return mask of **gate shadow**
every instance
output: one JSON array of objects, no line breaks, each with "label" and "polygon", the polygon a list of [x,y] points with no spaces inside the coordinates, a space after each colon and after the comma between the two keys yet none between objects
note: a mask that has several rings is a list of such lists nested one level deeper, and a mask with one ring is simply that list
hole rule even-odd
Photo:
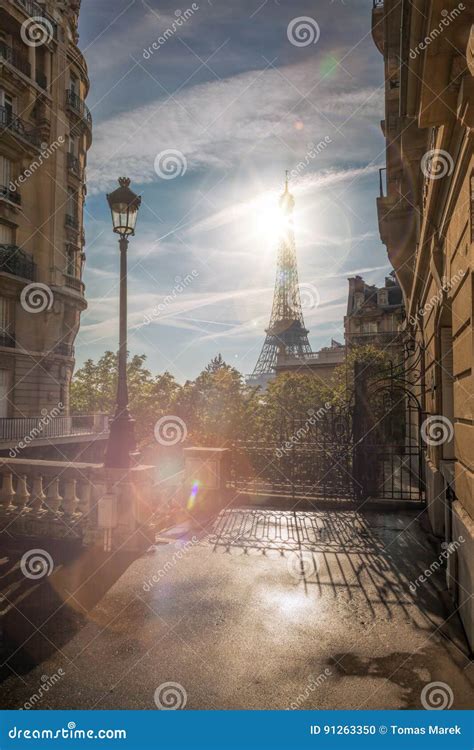
[{"label": "gate shadow", "polygon": [[422,585],[416,583],[438,557],[438,552],[428,540],[415,511],[399,513],[377,513],[373,511],[337,510],[314,511],[244,508],[227,508],[215,519],[205,542],[217,553],[287,558],[287,573],[294,576],[296,559],[301,561],[300,574],[294,584],[303,586],[308,596],[331,596],[345,611],[350,610],[359,621],[392,620],[396,610],[418,627],[427,627],[426,619],[459,648],[466,652],[466,643],[455,614],[447,625],[441,624],[449,614],[442,597],[446,588],[441,565]]}]

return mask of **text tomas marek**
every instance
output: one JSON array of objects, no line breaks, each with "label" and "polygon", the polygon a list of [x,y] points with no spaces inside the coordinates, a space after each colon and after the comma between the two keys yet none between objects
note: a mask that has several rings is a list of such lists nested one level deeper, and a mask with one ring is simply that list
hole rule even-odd
[{"label": "text tomas marek", "polygon": [[391,725],[389,728],[392,735],[461,735],[461,728],[458,724],[450,727],[434,725],[430,725],[427,727],[406,727],[395,725]]}]

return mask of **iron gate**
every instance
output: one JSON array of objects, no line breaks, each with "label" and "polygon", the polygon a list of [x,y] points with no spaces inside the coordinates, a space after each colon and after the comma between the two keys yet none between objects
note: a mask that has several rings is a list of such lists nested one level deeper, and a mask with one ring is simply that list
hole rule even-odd
[{"label": "iron gate", "polygon": [[[372,500],[422,501],[424,494],[420,440],[422,414],[420,401],[419,359],[408,351],[397,365],[390,362],[384,371],[372,372],[366,363],[356,362],[354,370],[354,387],[350,389],[347,403],[338,406],[329,404],[301,414],[295,406],[294,394],[287,392],[288,400],[282,401],[273,429],[262,437],[235,442],[232,453],[231,485],[234,490],[253,494],[317,500],[329,499],[362,503]],[[291,380],[286,387],[291,390]]]},{"label": "iron gate", "polygon": [[305,414],[288,414],[282,409],[276,433],[271,438],[247,440],[236,442],[233,447],[232,476],[232,487],[243,492],[281,496],[297,497],[350,499],[353,495],[351,422],[347,410],[331,406],[321,408]]}]

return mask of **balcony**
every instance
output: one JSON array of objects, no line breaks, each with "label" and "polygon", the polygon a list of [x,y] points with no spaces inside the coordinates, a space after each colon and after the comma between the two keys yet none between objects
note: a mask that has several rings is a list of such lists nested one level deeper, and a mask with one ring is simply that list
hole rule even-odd
[{"label": "balcony", "polygon": [[1,330],[0,335],[0,346],[2,347],[15,348],[16,344],[16,340],[14,334],[9,333]]},{"label": "balcony", "polygon": [[88,108],[84,101],[74,92],[71,90],[66,90],[66,105],[74,114],[78,116],[89,131],[92,129],[92,117]]},{"label": "balcony", "polygon": [[383,55],[384,49],[384,0],[373,0],[372,21],[372,37],[376,47]]},{"label": "balcony", "polygon": [[19,7],[31,18],[41,18],[45,19],[47,28],[52,30],[54,38],[57,38],[57,25],[51,16],[45,12],[44,7],[43,7],[33,0],[14,0],[15,4]]},{"label": "balcony", "polygon": [[11,133],[15,138],[19,138],[24,142],[35,147],[36,149],[40,148],[40,141],[35,131],[27,126],[21,118],[11,112],[10,108],[0,107],[0,133]]},{"label": "balcony", "polygon": [[78,278],[65,273],[65,285],[70,288],[78,292],[83,295],[85,287],[84,283]]},{"label": "balcony", "polygon": [[14,67],[21,73],[30,78],[31,76],[31,66],[26,56],[14,48],[9,46],[2,41],[0,41],[0,57]]},{"label": "balcony", "polygon": [[17,191],[13,191],[7,186],[0,185],[0,199],[6,200],[19,206],[21,205],[21,196]]},{"label": "balcony", "polygon": [[66,214],[65,221],[65,226],[75,231],[79,231],[79,221],[77,217],[69,214]]},{"label": "balcony", "polygon": [[35,263],[30,255],[15,245],[0,244],[0,273],[7,273],[32,281],[35,279]]},{"label": "balcony", "polygon": [[74,357],[75,351],[73,345],[63,342],[59,342],[54,348],[53,353],[59,355],[69,357]]},{"label": "balcony", "polygon": [[23,440],[28,436],[30,437],[29,444],[33,444],[35,440],[47,438],[54,438],[85,435],[96,435],[108,433],[108,415],[102,414],[94,414],[92,415],[57,416],[38,416],[22,418],[0,418],[0,442],[7,442]]},{"label": "balcony", "polygon": [[69,172],[73,174],[80,179],[82,178],[82,172],[80,162],[78,158],[72,153],[67,153],[67,167]]}]

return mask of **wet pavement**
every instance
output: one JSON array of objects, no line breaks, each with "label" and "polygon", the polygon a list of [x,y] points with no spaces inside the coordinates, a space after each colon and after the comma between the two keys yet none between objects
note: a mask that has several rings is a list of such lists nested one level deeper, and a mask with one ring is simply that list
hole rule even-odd
[{"label": "wet pavement", "polygon": [[[131,566],[89,616],[89,621],[55,656],[24,675],[11,672],[0,687],[3,708],[21,708],[26,702],[37,708],[153,709],[168,702],[191,709],[282,708],[420,708],[440,698],[454,708],[472,708],[474,671],[457,615],[448,607],[443,570],[438,570],[423,584],[416,579],[437,560],[440,552],[426,532],[418,511],[361,514],[351,510],[311,512],[236,509],[225,512],[209,530],[199,527],[178,529]],[[431,687],[432,682],[443,682],[442,688]]]}]

